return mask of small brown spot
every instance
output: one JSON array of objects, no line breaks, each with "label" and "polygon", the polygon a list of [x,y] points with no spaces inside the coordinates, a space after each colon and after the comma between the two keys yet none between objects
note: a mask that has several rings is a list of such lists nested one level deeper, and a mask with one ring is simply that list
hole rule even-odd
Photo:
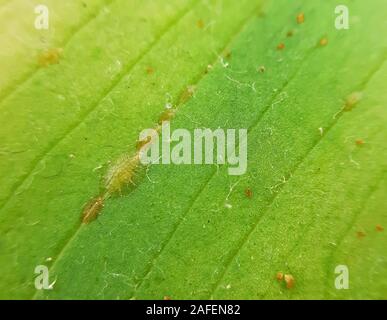
[{"label": "small brown spot", "polygon": [[257,72],[264,73],[266,70],[265,66],[260,66],[257,70],[259,71]]},{"label": "small brown spot", "polygon": [[358,236],[356,237],[360,239],[365,237],[367,235],[362,231],[357,231],[356,235]]},{"label": "small brown spot", "polygon": [[300,24],[304,23],[305,19],[304,13],[299,13],[296,18],[297,23]]},{"label": "small brown spot", "polygon": [[378,226],[377,224],[375,228],[376,230],[376,231],[380,232],[384,231],[384,227],[378,224]]},{"label": "small brown spot", "polygon": [[357,139],[355,142],[355,143],[357,146],[361,146],[365,144],[364,140],[360,139]]},{"label": "small brown spot", "polygon": [[289,274],[285,274],[284,277],[286,285],[287,290],[288,289],[292,289],[293,288],[295,284],[295,280],[293,276]]},{"label": "small brown spot", "polygon": [[41,53],[38,58],[38,64],[41,66],[46,67],[46,66],[59,63],[59,60],[63,50],[62,48],[51,48]]},{"label": "small brown spot", "polygon": [[164,296],[164,298],[162,299],[167,300],[172,300],[170,296]]},{"label": "small brown spot", "polygon": [[291,30],[287,32],[286,36],[288,37],[292,37],[294,33],[292,30]]},{"label": "small brown spot", "polygon": [[285,44],[283,43],[281,43],[277,45],[277,50],[283,50],[285,48]]},{"label": "small brown spot", "polygon": [[149,66],[149,67],[146,68],[146,72],[149,76],[150,75],[154,73],[154,69],[153,68]]},{"label": "small brown spot", "polygon": [[203,29],[204,27],[204,23],[202,19],[201,19],[197,21],[197,26],[199,29]]},{"label": "small brown spot", "polygon": [[251,189],[249,188],[248,187],[245,191],[245,193],[246,197],[251,198],[252,198],[252,196],[253,194]]},{"label": "small brown spot", "polygon": [[278,272],[276,275],[276,279],[279,281],[283,281],[284,277],[284,274],[282,272]]},{"label": "small brown spot", "polygon": [[328,44],[328,40],[325,36],[324,38],[320,39],[319,44],[321,46],[326,46]]}]

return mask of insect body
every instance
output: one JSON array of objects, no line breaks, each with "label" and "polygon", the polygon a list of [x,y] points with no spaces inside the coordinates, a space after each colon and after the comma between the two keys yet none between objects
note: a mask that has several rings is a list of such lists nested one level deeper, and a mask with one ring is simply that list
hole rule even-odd
[{"label": "insect body", "polygon": [[126,186],[130,184],[134,184],[134,179],[137,167],[139,166],[140,159],[139,158],[139,154],[135,154],[137,155],[131,157],[126,155],[120,158],[109,170],[105,178],[105,189],[109,196],[117,192],[121,194],[122,189]]},{"label": "insect body", "polygon": [[295,280],[293,276],[289,274],[285,274],[284,276],[285,284],[286,282],[286,287],[287,289],[291,289],[293,288],[295,284]]},{"label": "insect body", "polygon": [[295,280],[293,276],[294,275],[289,274],[285,274],[281,272],[278,272],[276,275],[276,279],[280,282],[284,281],[287,289],[291,289],[293,288],[295,284]]},{"label": "insect body", "polygon": [[284,278],[284,274],[282,272],[278,272],[276,275],[276,279],[279,281],[282,281]]},{"label": "insect body", "polygon": [[104,205],[103,202],[103,198],[102,196],[98,196],[90,201],[85,207],[82,213],[82,223],[88,224],[89,223],[97,218],[97,217],[100,213]]}]

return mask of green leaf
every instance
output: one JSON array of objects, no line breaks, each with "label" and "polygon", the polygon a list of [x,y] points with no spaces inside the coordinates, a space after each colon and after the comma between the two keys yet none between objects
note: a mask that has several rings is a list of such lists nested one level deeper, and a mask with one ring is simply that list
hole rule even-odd
[{"label": "green leaf", "polygon": [[64,46],[71,41],[72,37],[77,31],[87,27],[88,23],[93,20],[103,6],[111,2],[111,0],[62,1],[47,0],[44,5],[49,9],[49,29],[43,29],[39,30],[34,27],[37,16],[35,13],[35,8],[39,8],[40,3],[36,1],[17,0],[13,1],[4,0],[0,2],[0,18],[2,22],[2,27],[0,35],[2,46],[0,65],[1,70],[0,79],[0,99],[4,99],[14,91],[17,86],[21,85],[29,79],[38,69],[37,59],[40,52],[52,48]]},{"label": "green leaf", "polygon": [[[54,16],[61,16],[61,29],[51,47],[64,47],[58,63],[42,67],[31,56],[18,64],[17,56],[9,61],[1,88],[5,88],[1,97],[0,160],[0,298],[99,299],[163,299],[166,295],[176,299],[238,299],[387,298],[386,214],[387,164],[386,132],[387,26],[384,1],[343,1],[350,10],[350,29],[335,29],[335,1],[237,1],[123,1],[96,2],[88,13],[79,13],[81,1],[73,0],[62,16],[59,5],[51,7]],[[172,129],[221,128],[248,128],[248,166],[245,175],[229,176],[227,165],[152,165],[139,171],[134,186],[106,199],[98,220],[81,225],[81,213],[86,204],[106,188],[103,177],[120,157],[135,155],[138,136],[144,128],[155,128],[166,104],[175,105],[177,112],[171,123]],[[36,265],[49,267],[52,290],[35,290]],[[349,290],[336,290],[336,265],[347,265],[349,270]],[[277,272],[293,275],[295,282],[292,289],[276,279]],[[24,39],[35,36],[36,29],[20,28],[15,31]],[[304,13],[305,21],[297,24],[296,16]],[[10,51],[23,52],[21,44]],[[79,19],[73,20],[72,11],[77,11]],[[42,51],[35,43],[31,50]],[[13,74],[12,65],[19,67]]]}]

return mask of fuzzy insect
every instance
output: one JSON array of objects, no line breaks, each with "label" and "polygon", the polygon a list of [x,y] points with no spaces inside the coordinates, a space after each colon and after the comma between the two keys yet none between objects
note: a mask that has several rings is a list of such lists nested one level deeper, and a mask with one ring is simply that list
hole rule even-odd
[{"label": "fuzzy insect", "polygon": [[102,210],[104,205],[104,201],[102,196],[98,196],[90,201],[84,208],[82,214],[82,223],[87,224],[96,219]]},{"label": "fuzzy insect", "polygon": [[277,50],[283,50],[285,48],[285,44],[283,43],[281,43],[277,45]]},{"label": "fuzzy insect", "polygon": [[131,184],[134,185],[134,179],[135,175],[140,163],[139,154],[135,154],[137,155],[131,156],[125,155],[118,159],[115,164],[111,166],[106,175],[105,180],[105,186],[106,192],[110,195],[117,193],[121,194],[123,188]]},{"label": "fuzzy insect", "polygon": [[63,50],[62,48],[51,48],[41,53],[38,58],[38,62],[40,66],[45,67],[49,65],[55,64],[59,63],[59,60]]},{"label": "fuzzy insect", "polygon": [[381,232],[384,231],[384,227],[383,227],[380,225],[376,225],[375,229],[377,229],[375,230]]}]

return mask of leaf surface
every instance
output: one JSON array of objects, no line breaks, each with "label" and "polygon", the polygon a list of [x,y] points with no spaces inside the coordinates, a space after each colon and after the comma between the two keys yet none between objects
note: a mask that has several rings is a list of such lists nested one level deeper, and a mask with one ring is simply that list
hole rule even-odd
[{"label": "leaf surface", "polygon": [[[335,2],[287,1],[173,1],[165,2],[115,0],[67,42],[60,63],[41,69],[2,102],[1,152],[0,253],[1,274],[0,279],[1,297],[21,298],[160,299],[168,295],[175,299],[214,299],[387,298],[386,232],[377,230],[376,226],[387,226],[385,191],[387,187],[386,110],[387,42],[383,0],[371,6],[363,1],[348,1],[352,19],[350,30],[335,29]],[[248,163],[246,175],[229,176],[227,165],[152,165],[141,175],[131,191],[107,199],[99,219],[87,225],[80,225],[80,214],[85,204],[100,193],[103,177],[110,164],[124,154],[133,155],[139,132],[146,128],[154,128],[167,103],[177,107],[176,117],[171,121],[172,129],[185,128],[192,132],[196,128],[248,128]],[[34,290],[34,267],[41,264],[48,265],[55,289],[42,292]],[[350,269],[350,290],[335,290],[335,266],[345,264]],[[290,290],[275,279],[277,271],[293,275],[296,285]],[[346,106],[353,95],[360,97],[349,111]],[[184,98],[188,88],[195,88],[192,98]],[[305,17],[304,23],[298,24],[296,18],[301,11]]]}]

